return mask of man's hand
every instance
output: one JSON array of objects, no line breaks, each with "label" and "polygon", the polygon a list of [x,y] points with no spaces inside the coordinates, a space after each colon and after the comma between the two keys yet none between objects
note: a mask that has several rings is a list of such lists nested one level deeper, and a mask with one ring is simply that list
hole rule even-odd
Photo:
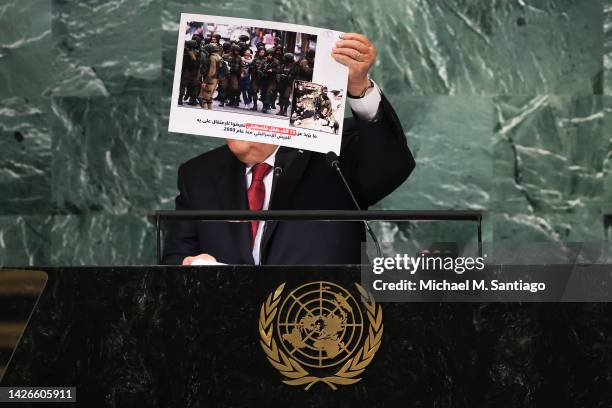
[{"label": "man's hand", "polygon": [[192,264],[196,259],[201,259],[203,260],[216,262],[216,259],[212,256],[208,254],[200,254],[196,256],[189,256],[184,258],[182,264],[183,266],[187,266]]},{"label": "man's hand", "polygon": [[351,33],[343,33],[340,40],[336,43],[336,47],[332,51],[332,57],[337,61],[345,65],[349,68],[348,86],[348,93],[355,96],[360,95],[370,84],[368,77],[369,70],[376,60],[377,50],[367,38],[361,34]]}]

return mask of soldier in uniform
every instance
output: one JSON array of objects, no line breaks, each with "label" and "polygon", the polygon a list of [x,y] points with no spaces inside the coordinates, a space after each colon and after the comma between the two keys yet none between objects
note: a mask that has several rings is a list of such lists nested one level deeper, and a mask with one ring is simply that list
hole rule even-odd
[{"label": "soldier in uniform", "polygon": [[261,47],[258,45],[257,53],[249,67],[249,71],[251,78],[251,92],[253,103],[253,107],[251,108],[253,111],[257,111],[257,105],[258,97],[263,103],[263,91],[261,96],[259,96],[260,91],[262,91],[263,71],[263,65],[266,61],[266,52],[265,45]]},{"label": "soldier in uniform", "polygon": [[266,52],[266,59],[261,68],[262,86],[262,93],[263,105],[262,112],[267,113],[269,109],[271,109],[274,104],[276,96],[276,78],[279,71],[279,64],[274,58],[274,49],[268,49]]},{"label": "soldier in uniform", "polygon": [[312,76],[314,64],[315,52],[314,50],[308,50],[304,58],[301,59],[299,63],[299,70],[298,79],[310,82],[312,80]]},{"label": "soldier in uniform", "polygon": [[193,40],[190,40],[185,42],[182,66],[181,69],[181,74],[178,105],[183,105],[183,98],[185,97],[189,98],[189,105],[197,105],[195,98],[197,93],[198,85],[199,55],[197,47],[197,42]]},{"label": "soldier in uniform", "polygon": [[205,49],[207,57],[207,63],[201,65],[200,73],[202,78],[202,84],[201,84],[199,97],[201,101],[201,107],[208,110],[212,109],[213,104],[213,100],[212,98],[218,83],[218,72],[219,64],[221,60],[221,56],[219,55],[220,49],[218,45],[214,43],[206,45]]},{"label": "soldier in uniform", "polygon": [[323,87],[321,93],[318,98],[317,103],[317,112],[315,116],[315,120],[319,120],[325,121],[324,127],[325,126],[331,127],[334,131],[335,134],[339,127],[339,125],[333,116],[332,103],[328,96],[327,91],[327,87]]},{"label": "soldier in uniform", "polygon": [[195,33],[192,37],[192,40],[196,42],[196,48],[198,49],[202,49],[205,44],[204,45],[204,40],[202,34],[200,33],[196,34]]},{"label": "soldier in uniform", "polygon": [[[275,46],[273,47],[274,53],[274,58],[277,62],[280,68],[283,62],[283,54],[284,56],[283,47],[278,43],[280,43],[280,39],[279,37],[275,37]],[[277,87],[276,94],[275,94],[271,108],[274,109],[276,108],[276,100],[279,99],[280,95],[278,85]]]},{"label": "soldier in uniform", "polygon": [[283,47],[279,45],[280,46],[277,46],[273,47],[274,53],[274,57],[280,65],[282,63],[283,59],[283,55],[284,55],[283,51]]},{"label": "soldier in uniform", "polygon": [[[219,106],[223,107],[227,101],[228,95],[228,91],[229,73],[224,72],[221,68],[218,75],[219,82],[218,83],[218,94],[215,99],[219,101]],[[221,57],[226,64],[229,64],[231,57],[231,42],[225,42],[222,46],[222,53]]]},{"label": "soldier in uniform", "polygon": [[240,93],[240,81],[244,71],[244,64],[240,53],[241,51],[239,44],[232,44],[231,49],[231,56],[228,62],[230,69],[229,73],[228,86],[227,84],[228,90],[229,106],[239,107]]},{"label": "soldier in uniform", "polygon": [[287,110],[290,104],[290,98],[293,87],[293,83],[297,76],[299,68],[296,64],[294,54],[290,53],[284,53],[283,60],[278,77],[278,84],[279,102],[280,108],[277,114],[285,116],[287,115]]},{"label": "soldier in uniform", "polygon": [[244,34],[239,36],[239,40],[238,44],[240,48],[240,52],[241,56],[243,56],[245,51],[250,48],[249,47],[250,38],[248,35],[244,35]]}]

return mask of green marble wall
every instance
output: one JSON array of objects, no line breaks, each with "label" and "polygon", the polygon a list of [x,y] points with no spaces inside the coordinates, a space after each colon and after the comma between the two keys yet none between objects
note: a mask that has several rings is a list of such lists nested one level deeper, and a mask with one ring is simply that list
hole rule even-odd
[{"label": "green marble wall", "polygon": [[[172,208],[178,164],[219,144],[217,139],[167,133],[167,122],[179,13],[190,12],[276,20],[366,33],[379,48],[379,61],[371,73],[397,108],[418,164],[414,174],[401,188],[377,206],[386,209],[475,209],[485,211],[484,237],[488,241],[600,241],[604,239],[603,214],[612,212],[612,0],[445,0],[367,0],[339,1],[267,0],[200,2],[153,0],[78,1],[59,0],[5,1],[0,8],[0,265],[146,264],[154,261],[153,227],[146,216],[151,209]],[[386,227],[385,239],[407,240],[419,235],[444,239],[473,239],[473,231],[457,225],[407,224]]]}]

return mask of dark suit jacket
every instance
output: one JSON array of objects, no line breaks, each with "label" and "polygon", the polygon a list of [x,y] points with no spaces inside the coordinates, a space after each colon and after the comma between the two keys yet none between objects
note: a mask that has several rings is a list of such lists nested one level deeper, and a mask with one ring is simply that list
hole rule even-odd
[{"label": "dark suit jacket", "polygon": [[[397,115],[383,95],[376,122],[368,122],[355,118],[345,120],[340,158],[341,167],[362,208],[366,209],[393,191],[409,176],[415,164]],[[341,264],[360,263],[361,242],[365,241],[363,224],[358,222],[308,222],[285,221],[268,223],[262,241],[261,264]],[[283,174],[278,178],[270,202],[270,210],[355,210],[354,206],[336,171],[331,167],[325,154],[282,147],[277,152],[275,165],[283,167]],[[245,165],[236,158],[226,145],[198,156],[181,165],[178,172],[178,184],[179,194],[176,199],[176,210],[247,210]],[[206,222],[181,222],[170,223],[164,250],[163,263],[180,265],[184,257],[205,253],[213,255],[219,262],[231,264],[253,264],[248,223]]]}]

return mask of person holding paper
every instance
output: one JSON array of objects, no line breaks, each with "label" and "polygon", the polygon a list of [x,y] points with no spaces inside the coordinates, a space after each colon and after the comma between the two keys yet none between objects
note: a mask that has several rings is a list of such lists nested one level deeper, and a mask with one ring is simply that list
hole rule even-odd
[{"label": "person holding paper", "polygon": [[[356,207],[325,154],[266,144],[229,139],[226,145],[187,161],[178,170],[179,194],[176,199],[176,210],[352,210]],[[365,239],[363,222],[258,222],[248,223],[208,222],[177,222],[171,224],[164,249],[163,263],[188,265],[204,260],[233,264],[344,264],[359,263],[361,259],[361,244]],[[368,73],[376,58],[376,49],[366,37],[360,34],[345,33],[332,51],[333,58],[348,67],[348,100],[355,117],[344,121],[340,159],[340,165],[361,207],[365,209],[395,190],[413,171],[415,164],[399,120],[391,105],[374,82],[369,79]]]}]

